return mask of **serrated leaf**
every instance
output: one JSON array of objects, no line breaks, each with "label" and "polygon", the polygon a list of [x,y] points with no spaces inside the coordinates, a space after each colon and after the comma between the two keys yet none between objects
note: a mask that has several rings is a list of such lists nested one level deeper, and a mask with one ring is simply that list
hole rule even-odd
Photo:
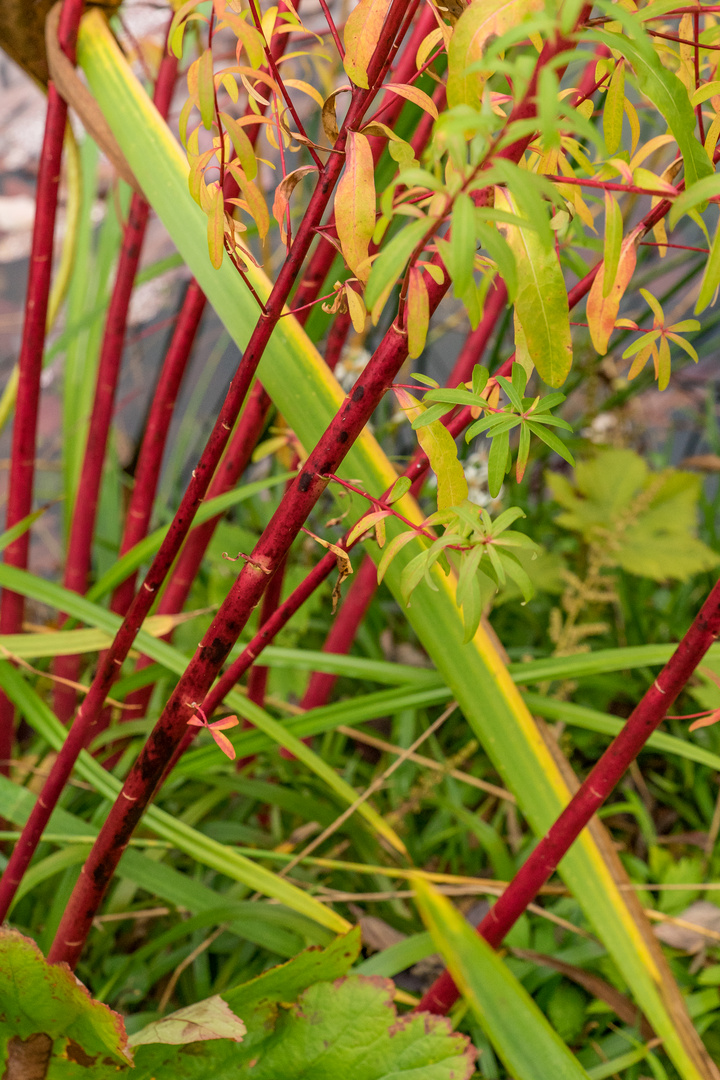
[{"label": "serrated leaf", "polygon": [[480,3],[471,3],[463,12],[457,22],[448,49],[448,65],[447,98],[449,109],[459,105],[467,105],[478,109],[484,87],[490,72],[478,70],[467,71],[480,60],[490,39],[498,37],[523,21],[529,12],[541,10],[544,6],[542,0],[485,0]]},{"label": "serrated leaf", "polygon": [[[438,509],[443,510],[457,505],[468,497],[468,488],[463,469],[458,459],[455,441],[449,431],[439,420],[418,430],[418,438],[421,446],[427,456],[438,482]],[[404,390],[396,387],[395,393],[401,408],[405,411],[410,422],[424,411],[424,406]]]},{"label": "serrated leaf", "polygon": [[373,156],[368,139],[359,132],[350,131],[347,140],[345,169],[338,185],[335,200],[335,219],[343,256],[352,272],[363,282],[367,280],[369,268],[360,266],[368,257],[369,245],[375,226],[376,197],[375,193]]},{"label": "serrated leaf", "polygon": [[13,929],[5,927],[0,930],[0,1015],[3,1030],[0,1035],[10,1035],[25,1040],[39,1033],[54,1039],[71,1038],[88,1055],[112,1055],[112,1070],[132,1062],[122,1018],[105,1005],[93,999],[88,991],[65,965],[48,963],[35,942]]},{"label": "serrated leaf", "polygon": [[[518,286],[515,301],[515,312],[522,327],[530,359],[535,365],[541,378],[552,387],[561,386],[572,367],[572,344],[566,286],[555,248],[546,249],[534,229],[503,224],[502,229],[515,258],[518,275]],[[499,198],[506,208],[513,208],[504,195]]]},{"label": "serrated leaf", "polygon": [[637,247],[644,232],[643,227],[638,227],[630,233],[621,246],[617,270],[612,286],[608,294],[604,296],[604,263],[600,268],[589,293],[586,307],[587,317],[591,339],[596,350],[601,356],[606,354],[610,336],[617,320],[620,303],[634,272],[637,259]]},{"label": "serrated leaf", "polygon": [[359,0],[346,21],[343,35],[345,50],[343,65],[348,76],[356,86],[368,89],[369,85],[367,72],[370,61],[381,35],[386,16],[390,6],[390,0]]}]

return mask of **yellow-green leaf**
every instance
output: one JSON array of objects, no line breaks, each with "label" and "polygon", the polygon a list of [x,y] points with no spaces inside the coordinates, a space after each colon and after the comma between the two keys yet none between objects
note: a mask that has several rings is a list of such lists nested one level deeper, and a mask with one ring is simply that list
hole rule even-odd
[{"label": "yellow-green leaf", "polygon": [[[421,447],[427,456],[438,483],[438,509],[441,510],[458,505],[468,497],[468,488],[463,469],[458,459],[456,441],[441,421],[437,420],[420,428],[416,431]],[[395,394],[401,407],[411,422],[427,410],[423,405],[402,388],[395,388]]]},{"label": "yellow-green leaf", "polygon": [[411,267],[409,277],[406,322],[408,338],[408,352],[410,357],[414,359],[420,356],[424,349],[429,325],[429,296],[422,271],[416,267]]},{"label": "yellow-green leaf", "polygon": [[421,916],[457,985],[475,1016],[511,1075],[519,1080],[588,1080],[588,1074],[552,1027],[530,995],[497,954],[473,929],[446,897],[419,878],[414,881],[416,900]]},{"label": "yellow-green leaf", "polygon": [[468,72],[468,68],[481,60],[489,39],[498,37],[520,23],[532,11],[541,10],[544,6],[543,0],[485,0],[470,4],[459,18],[452,36],[448,50],[447,102],[450,108],[460,104],[467,104],[477,109],[489,72],[477,70]]},{"label": "yellow-green leaf", "polygon": [[719,223],[714,237],[703,276],[698,298],[695,307],[695,314],[701,313],[712,301],[720,282],[720,223]]},{"label": "yellow-green leaf", "polygon": [[621,59],[616,66],[607,89],[603,111],[603,129],[606,147],[608,154],[613,156],[621,146],[625,95],[625,63]]},{"label": "yellow-green leaf", "polygon": [[603,297],[607,297],[615,281],[618,269],[622,245],[623,223],[622,215],[619,205],[610,192],[605,192],[605,232],[603,266]]},{"label": "yellow-green leaf", "polygon": [[335,221],[343,255],[351,271],[362,281],[367,281],[370,266],[361,266],[368,257],[369,245],[375,225],[376,197],[375,193],[373,156],[368,139],[362,133],[351,131],[347,139],[345,168],[337,189],[335,200]]},{"label": "yellow-green leaf", "polygon": [[344,41],[345,49],[344,68],[349,78],[358,86],[367,89],[369,85],[367,72],[370,61],[381,35],[384,22],[390,6],[390,0],[360,0],[349,16],[344,29]]},{"label": "yellow-green leaf", "polygon": [[[560,387],[570,371],[573,357],[566,286],[555,248],[546,248],[535,229],[503,224],[501,228],[514,255],[518,274],[518,285],[515,303],[515,313],[524,333],[528,357],[535,365],[541,378],[551,387]],[[517,208],[504,193],[498,190],[496,194],[496,207],[518,214]]]},{"label": "yellow-green leaf", "polygon": [[211,128],[215,113],[214,78],[213,55],[211,49],[206,49],[199,59],[197,69],[199,106],[203,124],[207,131]]},{"label": "yellow-green leaf", "polygon": [[248,180],[253,181],[257,175],[257,160],[251,143],[242,126],[229,114],[221,112],[220,118],[231,139],[234,149],[244,173]]},{"label": "yellow-green leaf", "polygon": [[438,120],[438,111],[436,106],[431,97],[417,87],[413,85],[393,83],[387,83],[382,86],[383,91],[390,91],[412,102],[431,115],[434,119]]}]

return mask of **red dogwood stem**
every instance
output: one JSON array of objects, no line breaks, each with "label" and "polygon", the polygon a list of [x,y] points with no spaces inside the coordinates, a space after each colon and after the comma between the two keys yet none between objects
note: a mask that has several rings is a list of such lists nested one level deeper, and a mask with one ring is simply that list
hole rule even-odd
[{"label": "red dogwood stem", "polygon": [[[560,816],[541,840],[477,929],[479,934],[496,949],[508,932],[548,880],[592,816],[602,805],[665,716],[672,703],[684,687],[707,651],[720,632],[720,580],[713,588],[695,619],[670,659],[626,722],[622,730],[605,751]],[[436,980],[417,1006],[418,1010],[445,1014],[458,997],[458,991],[447,970]]]},{"label": "red dogwood stem", "polygon": [[[119,554],[124,554],[147,535],[168,431],[176,400],[206,303],[206,299],[197,282],[193,279],[188,286],[172,338],[154,394],[135,473],[133,489],[124,525]],[[119,614],[125,614],[134,596],[137,573],[135,572],[116,588],[111,601],[111,610]]]},{"label": "red dogwood stem", "polygon": [[[174,518],[139,591],[135,597],[111,646],[100,664],[87,695],[78,712],[20,837],[11,855],[0,882],[0,920],[4,917],[55,805],[67,781],[80,751],[92,736],[108,692],[164,579],[192,524],[193,517],[205,495],[264,351],[306,257],[316,226],[321,220],[343,166],[343,154],[333,153],[321,173],[290,252],[281,269],[266,305],[266,314],[255,327],[239,368],[231,384],[215,425]],[[342,151],[349,129],[360,121],[377,91],[376,82],[384,69],[386,55],[392,52],[407,10],[402,0],[393,0],[385,25],[386,35],[376,50],[369,66],[370,90],[356,90],[335,147]],[[169,746],[166,759],[173,753]]]},{"label": "red dogwood stem", "polygon": [[[38,413],[43,355],[46,331],[48,301],[52,269],[53,243],[63,143],[67,118],[67,106],[50,80],[43,143],[37,177],[36,202],[22,338],[18,362],[19,378],[13,429],[7,507],[5,528],[9,530],[32,511]],[[58,39],[63,52],[74,64],[76,35],[83,9],[83,0],[64,0],[59,20]],[[25,601],[23,595],[4,589],[0,603],[0,634],[22,632]],[[14,708],[5,695],[0,691],[0,773],[7,775],[12,752]],[[25,569],[28,563],[30,534],[29,530],[5,548],[4,558],[7,565]]]},{"label": "red dogwood stem", "polygon": [[[222,665],[267,586],[268,580],[281,564],[311,510],[328,484],[327,474],[336,471],[374,412],[407,357],[407,335],[394,321],[366,369],[290,487],[219,610],[131,770],[84,865],[64,913],[48,958],[76,965],[95,914],[129,840],[181,740],[197,705],[203,700]],[[537,72],[554,54],[565,49],[565,41],[559,38],[543,49],[525,99],[513,110],[512,119],[533,115]],[[428,288],[430,315],[434,312],[448,289],[449,280],[444,273],[441,284],[431,281]],[[519,159],[527,144],[527,137],[502,151],[504,157]]]}]

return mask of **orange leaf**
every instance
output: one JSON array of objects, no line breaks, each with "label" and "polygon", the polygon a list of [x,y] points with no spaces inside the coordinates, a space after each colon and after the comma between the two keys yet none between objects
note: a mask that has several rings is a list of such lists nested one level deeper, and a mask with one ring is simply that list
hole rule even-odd
[{"label": "orange leaf", "polygon": [[591,339],[598,354],[603,355],[607,353],[608,342],[617,318],[621,300],[629,284],[635,269],[638,244],[645,230],[640,226],[633,230],[622,243],[615,279],[607,295],[603,297],[604,285],[604,264],[600,269],[594,281],[588,297],[586,311]]}]

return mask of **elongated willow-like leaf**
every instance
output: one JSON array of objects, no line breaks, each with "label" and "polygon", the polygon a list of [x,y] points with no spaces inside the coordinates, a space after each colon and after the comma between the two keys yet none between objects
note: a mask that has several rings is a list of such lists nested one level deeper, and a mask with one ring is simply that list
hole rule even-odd
[{"label": "elongated willow-like leaf", "polygon": [[[472,641],[464,645],[463,619],[454,601],[455,583],[437,568],[432,573],[438,592],[418,588],[407,617],[509,788],[516,792],[528,821],[538,834],[544,834],[569,800],[570,790],[539,732],[492,641],[481,626]],[[79,58],[92,90],[146,195],[235,341],[242,348],[258,315],[255,303],[227,261],[216,272],[207,258],[205,217],[187,193],[187,164],[180,149],[128,67],[101,16],[92,11],[84,18],[79,43]],[[599,847],[586,829],[561,866],[561,871],[684,1080],[699,1080],[713,1075],[713,1067],[691,1023],[682,998],[658,946],[644,937]],[[313,446],[343,403],[343,392],[295,320],[289,316],[281,319],[257,372],[260,379],[305,446]],[[397,473],[367,430],[346,456],[343,473],[358,478],[376,496],[393,485]],[[419,541],[408,544],[392,563],[385,580],[397,597],[403,568],[419,551]],[[418,507],[406,496],[397,506],[405,516],[421,521]],[[251,267],[251,281],[261,296],[267,295],[268,283],[260,271]],[[399,531],[392,524],[387,531],[389,539]]]},{"label": "elongated willow-like leaf", "polygon": [[[292,909],[337,932],[343,932],[349,928],[346,920],[297,887],[270,871],[237,854],[232,848],[211,839],[153,805],[146,813],[144,821],[156,835],[171,842],[177,848],[203,864],[285,904]],[[0,660],[0,685],[9,698],[33,727],[57,750],[62,744],[67,732],[48,707],[23,678],[7,661]],[[93,786],[96,791],[111,802],[118,798],[122,785],[84,750],[79,756],[76,768],[79,775]]]},{"label": "elongated willow-like leaf", "polygon": [[559,1080],[587,1080],[587,1074],[541,1012],[529,994],[496,953],[473,929],[447,899],[422,880],[415,882],[416,899],[423,919],[465,999],[513,1077],[523,1080],[546,1080],[549,1076]]}]

